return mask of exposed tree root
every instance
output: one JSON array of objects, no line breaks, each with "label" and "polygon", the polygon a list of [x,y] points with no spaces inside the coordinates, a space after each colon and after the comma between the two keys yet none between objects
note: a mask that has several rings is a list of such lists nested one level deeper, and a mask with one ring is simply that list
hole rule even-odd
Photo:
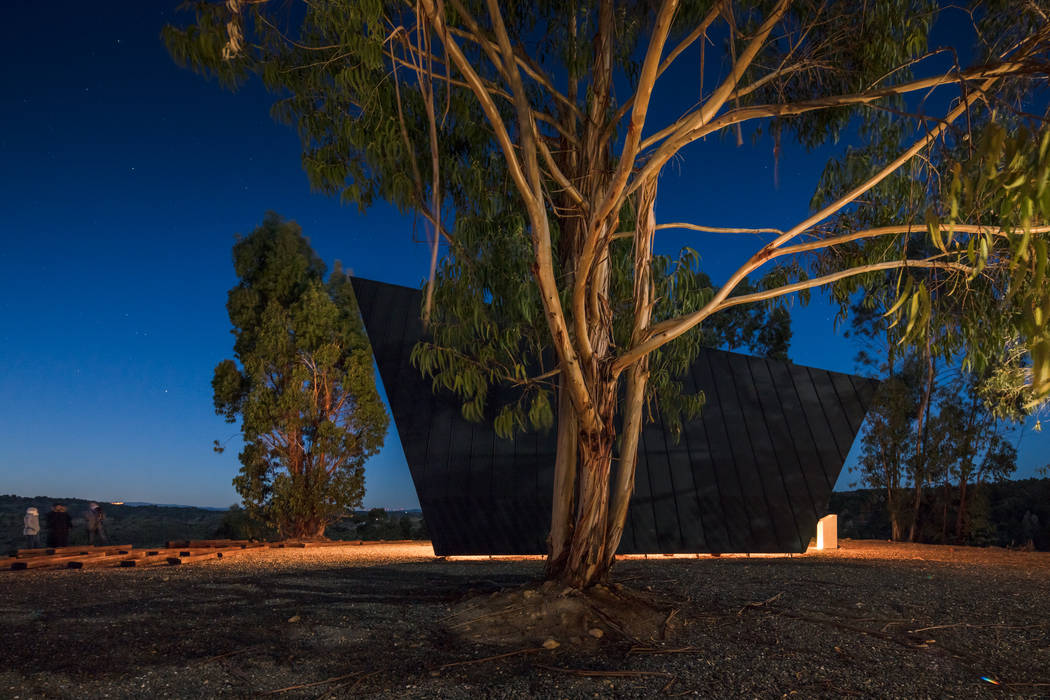
[{"label": "exposed tree root", "polygon": [[609,640],[624,641],[636,646],[646,646],[664,639],[673,633],[676,613],[674,606],[650,593],[632,590],[615,584],[609,587],[598,585],[581,591],[552,581],[542,583],[497,592],[485,597],[473,598],[456,607],[447,622],[450,631],[468,639],[498,646],[525,648],[545,647],[549,649],[565,644],[577,647],[593,647]]}]

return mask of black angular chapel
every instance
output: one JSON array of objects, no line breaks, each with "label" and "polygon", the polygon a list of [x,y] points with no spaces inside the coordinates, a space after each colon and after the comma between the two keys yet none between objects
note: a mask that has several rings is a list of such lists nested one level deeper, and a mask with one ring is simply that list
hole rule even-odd
[{"label": "black angular chapel", "polygon": [[[875,380],[709,348],[700,355],[685,380],[688,391],[704,390],[708,402],[699,418],[685,424],[680,441],[674,443],[660,418],[642,428],[635,488],[619,553],[803,553],[826,509],[829,497],[879,383]],[[353,277],[353,285],[436,555],[545,554],[551,507],[556,433],[552,431],[525,434],[508,441],[497,437],[490,423],[472,423],[463,418],[455,396],[434,394],[430,383],[408,362],[413,345],[424,336],[420,319],[421,291]]]}]

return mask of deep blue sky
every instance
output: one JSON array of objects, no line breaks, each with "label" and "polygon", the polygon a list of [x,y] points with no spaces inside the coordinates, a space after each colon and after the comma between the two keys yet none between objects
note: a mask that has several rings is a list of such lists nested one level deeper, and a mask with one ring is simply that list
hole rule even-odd
[{"label": "deep blue sky", "polygon": [[[239,500],[230,483],[238,468],[236,437],[222,456],[211,452],[212,439],[229,440],[237,429],[213,414],[210,381],[215,363],[233,353],[224,299],[235,281],[230,250],[236,234],[250,232],[270,209],[297,221],[327,264],[339,259],[357,275],[415,287],[426,276],[426,246],[413,241],[413,223],[382,203],[364,214],[312,192],[301,169],[297,136],[269,119],[269,97],[255,85],[232,94],[173,64],[158,38],[162,25],[176,19],[174,2],[127,0],[89,4],[8,0],[0,33],[0,244],[0,493],[224,506]],[[803,215],[828,151],[811,154],[785,147],[775,188],[769,139],[740,148],[713,140],[695,147],[662,181],[657,218],[729,226],[789,226]],[[818,303],[793,313],[795,337],[790,355],[797,363],[852,372],[855,348],[832,332],[830,308]],[[415,507],[417,502],[394,429],[385,450],[368,464],[366,506]],[[747,242],[689,235],[663,237],[665,251],[687,243],[698,248],[715,279],[747,257]],[[1027,430],[1021,442],[1021,477],[1049,461],[1045,437]],[[692,89],[678,80],[659,99],[657,113],[672,114],[671,101]]]}]

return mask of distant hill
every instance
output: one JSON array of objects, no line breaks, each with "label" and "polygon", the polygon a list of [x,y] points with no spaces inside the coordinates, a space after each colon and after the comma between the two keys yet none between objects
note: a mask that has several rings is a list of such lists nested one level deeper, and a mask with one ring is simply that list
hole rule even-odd
[{"label": "distant hill", "polygon": [[[243,510],[161,504],[135,503],[113,504],[99,501],[106,516],[105,525],[110,544],[130,544],[141,547],[162,545],[169,540],[223,538],[245,539],[249,538],[276,539],[275,533],[248,519]],[[40,513],[42,545],[46,540],[45,516],[55,502],[64,504],[73,521],[70,543],[75,545],[88,543],[84,514],[91,500],[75,498],[23,497],[3,494],[0,498],[0,553],[24,547],[23,517],[28,507],[35,506]],[[329,527],[325,534],[332,539],[352,540],[399,539],[427,539],[426,532],[419,509],[386,511],[382,509],[360,510]]]},{"label": "distant hill", "polygon": [[[223,521],[226,511],[193,507],[131,504],[116,505],[100,502],[106,517],[105,525],[110,542],[116,544],[132,544],[136,546],[154,546],[176,539],[201,539],[213,537]],[[23,517],[28,507],[34,506],[39,510],[42,530],[46,514],[54,503],[64,503],[73,521],[71,544],[86,544],[88,540],[84,516],[91,501],[77,498],[23,497],[3,494],[0,498],[0,551],[6,551],[24,546]]]},{"label": "distant hill", "polygon": [[134,507],[147,506],[152,506],[170,508],[197,508],[212,511],[225,511],[229,509],[225,507],[203,506],[191,506],[179,504],[154,503],[146,502],[122,502],[121,505]]}]

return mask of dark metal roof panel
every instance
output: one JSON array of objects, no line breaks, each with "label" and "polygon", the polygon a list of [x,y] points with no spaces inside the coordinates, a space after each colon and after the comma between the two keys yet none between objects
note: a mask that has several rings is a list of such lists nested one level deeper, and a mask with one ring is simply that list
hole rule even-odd
[{"label": "dark metal roof panel", "polygon": [[[620,553],[683,552],[801,552],[811,537],[878,383],[873,380],[717,350],[704,350],[684,380],[687,391],[704,390],[708,401],[700,418],[687,422],[677,443],[660,417],[642,429],[635,486]],[[354,289],[437,555],[545,553],[551,506],[556,438],[553,430],[519,435],[512,441],[497,438],[491,424],[466,422],[455,397],[433,389],[408,360],[413,346],[424,335],[419,316],[421,293],[408,288],[355,278]]]}]

